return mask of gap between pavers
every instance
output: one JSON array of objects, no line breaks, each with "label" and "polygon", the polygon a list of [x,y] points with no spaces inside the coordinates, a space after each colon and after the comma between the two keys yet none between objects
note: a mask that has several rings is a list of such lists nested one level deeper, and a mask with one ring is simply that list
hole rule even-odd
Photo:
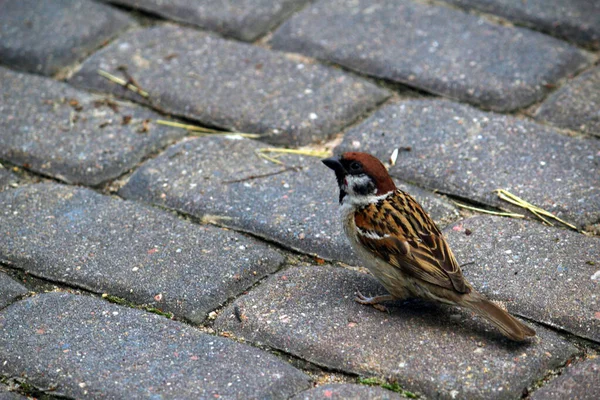
[{"label": "gap between pavers", "polygon": [[349,384],[327,384],[299,393],[289,400],[320,400],[327,399],[362,400],[366,399],[373,400],[399,400],[407,398],[389,390],[378,387],[370,387],[365,385]]},{"label": "gap between pavers", "polygon": [[1,383],[0,384],[0,400],[28,400],[28,397],[24,396],[21,395],[21,394],[9,391],[8,387],[7,387]]},{"label": "gap between pavers", "polygon": [[[118,193],[125,198],[142,201],[170,208],[215,223],[251,233],[295,250],[332,260],[337,260],[354,265],[360,265],[343,232],[339,214],[338,189],[334,174],[322,164],[319,158],[289,155],[280,159],[287,165],[278,165],[259,158],[255,153],[266,146],[253,140],[230,137],[205,137],[182,142],[171,147],[159,156],[143,164],[131,177],[127,183]],[[404,183],[401,187],[411,192],[437,222],[448,222],[458,218],[457,209],[442,197]]]},{"label": "gap between pavers", "polygon": [[12,302],[19,297],[24,295],[28,293],[28,289],[1,271],[0,272],[0,309],[4,308]]},{"label": "gap between pavers", "polygon": [[600,49],[600,3],[588,0],[530,0],[524,1],[502,0],[442,0],[468,9],[475,9],[501,16],[518,24],[522,24],[584,46],[590,47],[596,50]]},{"label": "gap between pavers", "polygon": [[564,136],[556,129],[523,119],[478,110],[469,106],[439,99],[396,101],[382,107],[362,123],[350,129],[345,135],[342,144],[335,149],[336,154],[346,151],[365,151],[383,159],[387,158],[395,147],[410,146],[411,152],[401,152],[396,164],[390,171],[392,176],[455,196],[494,206],[510,207],[510,203],[500,200],[494,190],[504,189],[580,227],[600,221],[600,186],[597,181],[600,174],[600,144],[597,140]]},{"label": "gap between pavers", "polygon": [[531,395],[530,400],[551,400],[574,399],[587,399],[591,400],[600,398],[600,358],[597,357],[592,359],[588,359],[577,364],[566,367],[559,376],[539,389]]},{"label": "gap between pavers", "polygon": [[491,326],[455,308],[417,301],[410,301],[388,305],[389,314],[353,301],[357,289],[368,296],[386,293],[383,287],[367,274],[338,267],[324,266],[293,267],[273,275],[247,295],[238,298],[220,314],[213,327],[220,331],[227,331],[252,342],[265,344],[328,368],[361,375],[382,377],[400,383],[406,390],[419,392],[430,398],[502,399],[520,397],[525,388],[542,377],[551,369],[561,365],[578,352],[576,348],[553,332],[539,326],[535,326],[538,336],[527,343],[515,343],[504,338]]},{"label": "gap between pavers", "polygon": [[310,0],[255,0],[251,1],[243,0],[230,0],[216,4],[211,0],[178,0],[166,2],[161,0],[101,0],[103,1],[125,6],[159,15],[166,18],[195,25],[201,28],[213,31],[245,41],[253,41],[266,33],[286,18],[289,14],[305,5]]},{"label": "gap between pavers", "polygon": [[[264,141],[286,145],[301,145],[329,138],[389,97],[391,93],[363,79],[334,68],[324,66],[307,59],[247,44],[224,39],[212,34],[185,27],[169,25],[161,25],[130,32],[86,60],[79,71],[68,82],[83,88],[110,93],[149,105],[165,112],[229,130],[261,134]],[[123,78],[122,68],[126,68],[127,75],[133,77],[139,86],[150,94],[147,99],[108,80],[98,74],[99,69]]]},{"label": "gap between pavers", "polygon": [[600,67],[596,67],[578,76],[574,79],[568,82],[545,100],[540,106],[534,115],[536,119],[547,122],[555,126],[582,132],[600,137]]},{"label": "gap between pavers", "polygon": [[[3,0],[0,16],[0,63],[14,68],[45,75],[53,75],[65,68],[72,65],[109,41],[127,28],[135,25],[135,20],[125,13],[111,7],[88,0],[69,1],[59,0]],[[4,84],[6,78],[0,78]]]},{"label": "gap between pavers", "polygon": [[209,312],[250,287],[259,280],[280,268],[284,261],[284,256],[270,246],[238,233],[210,226],[204,226],[182,220],[162,210],[98,194],[88,189],[52,184],[36,184],[0,193],[0,207],[2,215],[0,230],[0,261],[38,277],[99,293],[105,293],[123,298],[136,304],[150,306],[196,323],[202,322]]},{"label": "gap between pavers", "polygon": [[273,35],[272,44],[275,49],[299,53],[339,64],[362,73],[398,82],[433,93],[464,101],[497,111],[510,111],[522,108],[542,99],[551,90],[547,87],[592,63],[593,56],[564,42],[531,30],[494,24],[483,18],[447,7],[406,0],[383,0],[375,3],[369,0],[323,0],[315,2],[285,22]]},{"label": "gap between pavers", "polygon": [[140,399],[161,398],[287,398],[309,387],[311,379],[300,371],[267,352],[224,338],[205,334],[192,327],[143,311],[115,305],[92,297],[61,293],[46,293],[17,302],[0,312],[0,374],[10,377],[18,377],[42,391],[51,391],[52,395],[74,398]]},{"label": "gap between pavers", "polygon": [[132,168],[145,157],[186,134],[185,130],[157,125],[155,121],[164,117],[146,108],[130,103],[113,101],[109,98],[76,89],[67,84],[43,77],[13,71],[0,67],[0,154],[0,158],[34,171],[68,183],[95,186],[119,176]]},{"label": "gap between pavers", "polygon": [[6,190],[11,188],[11,187],[19,182],[19,178],[15,174],[8,170],[4,168],[0,167],[0,191]]},{"label": "gap between pavers", "polygon": [[545,226],[536,222],[489,216],[482,216],[464,220],[446,228],[444,232],[458,260],[462,263],[470,263],[463,268],[464,274],[474,286],[490,297],[502,299],[509,310],[525,317],[600,343],[600,237],[588,237],[577,232]]}]

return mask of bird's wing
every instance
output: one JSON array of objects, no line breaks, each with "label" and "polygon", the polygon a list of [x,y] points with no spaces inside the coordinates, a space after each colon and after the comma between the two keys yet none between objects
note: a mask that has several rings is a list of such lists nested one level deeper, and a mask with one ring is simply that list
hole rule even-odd
[{"label": "bird's wing", "polygon": [[454,256],[443,236],[435,224],[418,203],[408,194],[399,190],[392,195],[378,203],[367,206],[356,211],[354,217],[359,241],[377,256],[391,265],[402,270],[406,274],[438,286],[453,290],[459,293],[469,293],[470,289]]}]

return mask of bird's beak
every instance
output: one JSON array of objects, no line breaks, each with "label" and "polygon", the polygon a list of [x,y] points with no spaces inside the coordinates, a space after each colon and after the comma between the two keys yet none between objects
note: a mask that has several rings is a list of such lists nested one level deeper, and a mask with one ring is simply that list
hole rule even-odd
[{"label": "bird's beak", "polygon": [[332,158],[323,159],[322,161],[326,166],[334,171],[335,171],[336,175],[345,175],[347,172],[337,157],[330,157]]}]

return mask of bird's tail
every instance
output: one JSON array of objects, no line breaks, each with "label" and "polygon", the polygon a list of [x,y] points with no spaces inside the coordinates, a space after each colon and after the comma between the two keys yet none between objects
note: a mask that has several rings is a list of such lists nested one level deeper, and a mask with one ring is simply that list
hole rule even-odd
[{"label": "bird's tail", "polygon": [[535,336],[536,332],[532,329],[519,321],[507,312],[492,302],[488,300],[478,293],[472,293],[462,300],[461,305],[475,312],[492,323],[507,337],[515,341],[522,341],[529,337]]}]

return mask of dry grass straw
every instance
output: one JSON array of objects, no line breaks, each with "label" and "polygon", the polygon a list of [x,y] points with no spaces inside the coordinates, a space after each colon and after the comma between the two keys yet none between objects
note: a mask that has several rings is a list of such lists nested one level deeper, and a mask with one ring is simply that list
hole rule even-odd
[{"label": "dry grass straw", "polygon": [[221,131],[202,127],[188,124],[184,124],[172,121],[162,120],[156,120],[156,124],[162,125],[169,126],[177,128],[185,129],[190,132],[193,132],[191,136],[201,137],[211,135],[216,135],[237,136],[254,139],[262,136],[260,134],[256,134],[236,132]]},{"label": "dry grass straw", "polygon": [[[285,165],[283,162],[277,159],[278,155],[287,154],[291,154],[308,156],[322,158],[326,158],[331,156],[331,152],[327,151],[320,150],[304,149],[296,149],[274,148],[261,148],[256,151],[257,156],[271,162],[281,165]],[[272,153],[279,154],[275,156],[266,155]]]},{"label": "dry grass straw", "polygon": [[112,82],[124,87],[132,91],[133,92],[138,94],[145,98],[149,98],[149,94],[145,91],[131,83],[123,79],[109,73],[109,72],[100,69],[96,71],[98,74]]},{"label": "dry grass straw", "polygon": [[492,211],[490,210],[470,206],[453,201],[452,201],[454,204],[460,208],[492,215],[508,217],[515,218],[525,218],[525,215],[515,213],[507,212]]},{"label": "dry grass straw", "polygon": [[550,218],[555,220],[574,230],[578,231],[577,227],[563,220],[549,212],[528,202],[513,194],[503,189],[498,189],[494,191],[498,196],[501,199],[519,207],[526,209],[532,213],[537,217],[544,223],[550,226],[554,226],[554,224],[544,217]]}]

